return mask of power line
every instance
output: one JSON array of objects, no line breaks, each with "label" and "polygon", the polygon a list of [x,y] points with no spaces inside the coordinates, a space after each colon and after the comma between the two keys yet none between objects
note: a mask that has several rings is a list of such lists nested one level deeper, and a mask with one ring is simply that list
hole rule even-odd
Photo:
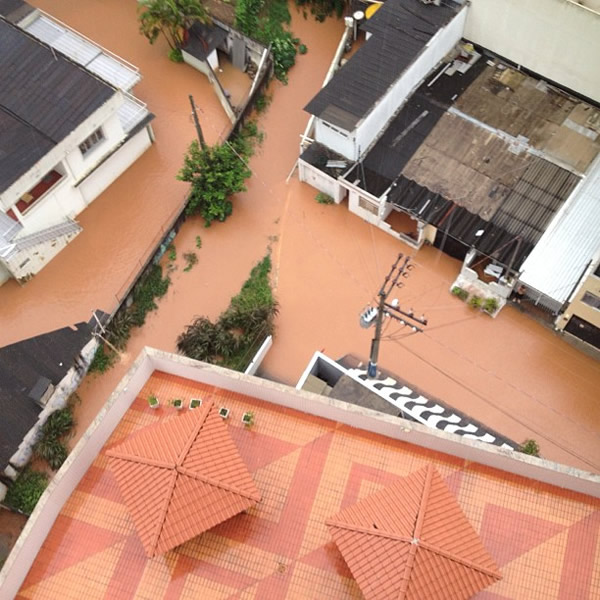
[{"label": "power line", "polygon": [[409,348],[400,342],[395,342],[400,345],[407,351],[441,374],[468,391],[487,404],[536,434],[550,442],[572,456],[580,460],[595,469],[599,469],[600,465],[595,464],[565,445],[558,441],[549,437],[542,431],[535,428],[529,423],[524,421],[512,413],[491,401],[463,382],[462,382],[441,368],[435,365],[415,351]]}]

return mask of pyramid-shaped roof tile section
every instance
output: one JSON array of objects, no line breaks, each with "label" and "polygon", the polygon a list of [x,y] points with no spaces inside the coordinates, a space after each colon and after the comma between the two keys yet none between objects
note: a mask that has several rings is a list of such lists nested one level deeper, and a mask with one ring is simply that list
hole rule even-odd
[{"label": "pyramid-shaped roof tile section", "polygon": [[122,495],[128,507],[147,555],[151,557],[164,553],[250,507],[260,500],[260,495],[224,423],[212,402],[206,400],[200,408],[175,415],[143,429],[107,451],[110,467],[117,480]]},{"label": "pyramid-shaped roof tile section", "polygon": [[415,600],[425,598],[429,600],[460,600],[468,598],[501,578],[499,571],[449,489],[433,466],[429,465],[344,509],[327,521],[332,536],[367,600]]}]

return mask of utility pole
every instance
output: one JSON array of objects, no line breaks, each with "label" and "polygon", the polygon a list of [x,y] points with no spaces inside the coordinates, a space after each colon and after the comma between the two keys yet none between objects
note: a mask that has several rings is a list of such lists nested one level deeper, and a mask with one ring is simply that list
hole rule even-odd
[{"label": "utility pole", "polygon": [[[379,349],[381,338],[381,333],[384,316],[387,316],[400,322],[404,326],[408,326],[412,328],[414,332],[420,332],[424,331],[416,324],[427,326],[427,319],[423,316],[419,317],[415,317],[411,308],[408,312],[399,308],[398,304],[390,304],[386,302],[389,295],[395,287],[401,288],[405,284],[399,278],[407,278],[414,267],[411,263],[411,258],[400,253],[392,266],[381,287],[378,293],[379,301],[376,315],[375,328],[375,333],[371,345],[370,358],[367,373],[368,377],[372,378],[376,377],[377,371],[377,364]],[[372,315],[373,309],[370,309],[366,312]],[[403,257],[405,259],[400,267],[399,265]]]},{"label": "utility pole", "polygon": [[203,134],[198,117],[194,100],[192,95],[190,93],[189,98],[192,109],[192,113],[196,129],[197,134],[202,150],[206,150],[206,145]]}]

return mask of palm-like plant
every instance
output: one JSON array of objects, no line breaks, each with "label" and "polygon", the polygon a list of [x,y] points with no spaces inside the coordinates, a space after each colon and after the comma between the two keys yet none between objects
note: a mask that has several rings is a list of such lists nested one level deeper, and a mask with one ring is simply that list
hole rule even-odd
[{"label": "palm-like plant", "polygon": [[140,25],[140,32],[153,44],[160,35],[164,36],[171,50],[179,50],[184,43],[183,34],[196,21],[209,24],[210,20],[208,13],[201,0],[138,0],[138,9]]}]

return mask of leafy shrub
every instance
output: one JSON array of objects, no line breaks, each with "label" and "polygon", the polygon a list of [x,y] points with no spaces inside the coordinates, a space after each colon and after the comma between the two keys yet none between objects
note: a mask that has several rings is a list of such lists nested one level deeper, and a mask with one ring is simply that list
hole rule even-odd
[{"label": "leafy shrub", "polygon": [[231,144],[227,143],[202,149],[196,140],[192,142],[184,159],[184,165],[177,175],[177,179],[191,183],[191,189],[186,210],[187,215],[199,214],[204,218],[207,228],[214,220],[223,221],[232,213],[232,204],[229,198],[232,194],[245,191],[244,182],[252,173],[240,157],[244,158],[248,156],[252,148],[249,134],[240,136]]},{"label": "leafy shrub", "polygon": [[47,474],[27,468],[22,472],[14,483],[9,488],[4,501],[6,505],[25,514],[30,515],[48,484]]},{"label": "leafy shrub", "polygon": [[195,242],[196,248],[201,249],[202,247],[202,241],[200,236],[198,234],[195,239]]},{"label": "leafy shrub", "polygon": [[483,310],[484,310],[490,314],[493,314],[498,310],[499,304],[496,298],[488,298],[484,301],[483,306]]},{"label": "leafy shrub", "polygon": [[131,329],[136,325],[136,318],[132,311],[124,308],[117,312],[107,327],[105,336],[108,341],[119,350],[124,349],[130,336]]},{"label": "leafy shrub", "polygon": [[329,16],[336,15],[339,19],[342,15],[345,7],[345,0],[296,0],[296,6],[310,6],[310,10],[317,21],[322,22]]},{"label": "leafy shrub", "polygon": [[323,204],[329,205],[334,203],[334,199],[330,196],[322,192],[319,192],[316,196],[315,198],[318,203]]},{"label": "leafy shrub", "polygon": [[534,456],[539,457],[539,451],[540,451],[538,443],[532,439],[528,439],[523,442],[519,448],[519,451],[526,454]]},{"label": "leafy shrub", "polygon": [[286,0],[237,0],[235,11],[235,26],[241,31],[266,45],[271,44],[275,76],[283,82],[287,84],[287,71],[295,64],[296,47],[291,32],[284,27],[291,22],[291,17]]},{"label": "leafy shrub", "polygon": [[90,364],[88,371],[90,373],[103,373],[113,366],[118,356],[113,351],[102,343],[97,349],[95,354]]},{"label": "leafy shrub", "polygon": [[71,406],[71,398],[69,404],[64,408],[57,410],[50,414],[46,421],[40,430],[40,436],[34,447],[35,454],[40,458],[46,461],[53,470],[58,470],[68,456],[68,449],[61,440],[70,432],[75,424]]},{"label": "leafy shrub", "polygon": [[454,286],[452,289],[452,294],[464,301],[468,298],[468,291],[458,286]]},{"label": "leafy shrub", "polygon": [[262,93],[256,98],[255,103],[255,107],[256,111],[260,114],[266,111],[272,99],[269,95]]},{"label": "leafy shrub", "polygon": [[62,437],[68,434],[75,425],[72,409],[68,406],[57,410],[50,414],[43,426],[40,428],[43,436],[58,438]]},{"label": "leafy shrub", "polygon": [[186,266],[183,270],[186,272],[191,270],[194,265],[197,264],[198,260],[197,256],[195,252],[188,252],[190,253],[185,253],[184,252],[183,257],[186,262]]},{"label": "leafy shrub", "polygon": [[215,324],[206,317],[196,318],[177,339],[177,347],[180,352],[195,359],[218,364],[243,371],[264,339],[274,331],[274,319],[278,312],[278,306],[273,297],[269,279],[271,267],[270,257],[266,256],[251,272],[250,276],[243,286],[239,294],[232,298],[230,305]]},{"label": "leafy shrub", "polygon": [[184,60],[182,52],[179,48],[174,48],[169,50],[168,56],[171,61],[176,63],[180,63],[184,62]]},{"label": "leafy shrub", "polygon": [[476,295],[473,295],[469,300],[469,305],[474,308],[479,308],[482,306],[482,302],[483,302],[482,298]]},{"label": "leafy shrub", "polygon": [[307,46],[304,44],[300,44],[298,47],[298,53],[302,55],[306,54],[308,50]]},{"label": "leafy shrub", "polygon": [[156,299],[165,295],[170,284],[170,277],[162,278],[162,267],[159,265],[153,265],[147,274],[145,274],[135,286],[133,290],[133,303],[129,310],[133,316],[134,325],[138,327],[144,324],[147,313],[157,308]]},{"label": "leafy shrub", "polygon": [[38,457],[46,461],[53,470],[57,470],[62,466],[68,455],[68,450],[64,443],[54,437],[44,437],[35,444],[34,451]]},{"label": "leafy shrub", "polygon": [[[147,313],[157,308],[156,299],[162,297],[167,291],[170,284],[170,278],[162,276],[162,266],[153,264],[149,271],[134,286],[132,296],[133,303],[130,307],[122,306],[106,329],[106,340],[115,347],[120,350],[125,348],[133,328],[144,325]],[[88,370],[91,373],[103,373],[113,366],[118,356],[108,345],[103,344],[98,347]]]},{"label": "leafy shrub", "polygon": [[167,257],[169,261],[175,261],[177,257],[176,249],[174,244],[170,244],[167,249]]}]

